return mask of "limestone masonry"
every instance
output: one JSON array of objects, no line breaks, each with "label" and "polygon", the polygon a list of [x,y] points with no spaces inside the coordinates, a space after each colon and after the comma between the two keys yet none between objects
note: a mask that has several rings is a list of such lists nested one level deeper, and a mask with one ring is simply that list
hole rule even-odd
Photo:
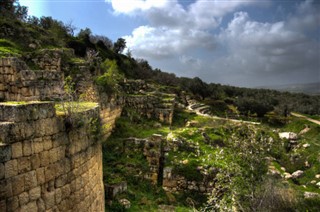
[{"label": "limestone masonry", "polygon": [[[85,124],[84,126],[67,130],[64,123],[64,118],[56,115],[53,103],[45,103],[40,102],[20,105],[12,105],[5,103],[0,103],[0,211],[95,211],[104,211],[104,194],[102,174],[102,159],[101,144],[93,138],[90,132],[90,124]],[[90,110],[83,112],[82,116],[88,118],[99,118],[99,108],[97,107]]]},{"label": "limestone masonry", "polygon": [[[42,101],[60,99],[63,92],[64,75],[61,71],[59,53],[48,52],[41,57],[35,58],[35,62],[44,70],[32,70],[22,61],[16,58],[0,58],[0,101],[8,101],[0,103],[0,211],[19,211],[23,212],[46,211],[104,211],[104,191],[102,169],[102,153],[101,144],[92,133],[91,120],[100,120],[100,108],[97,106],[77,114],[81,119],[82,124],[75,127],[68,128],[66,124],[66,117],[62,115],[56,115],[55,103]],[[104,104],[101,111],[103,123],[113,124],[116,117],[120,115],[119,108],[113,115],[112,111],[118,107],[107,108],[114,104]],[[111,129],[104,129],[103,134],[110,134]]]}]

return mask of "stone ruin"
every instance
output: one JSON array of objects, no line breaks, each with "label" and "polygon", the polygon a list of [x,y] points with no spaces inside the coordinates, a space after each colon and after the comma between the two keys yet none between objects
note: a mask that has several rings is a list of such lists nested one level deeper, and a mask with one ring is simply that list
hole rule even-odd
[{"label": "stone ruin", "polygon": [[40,70],[34,71],[29,69],[27,65],[22,61],[16,58],[0,58],[0,101],[26,101],[45,100],[49,100],[60,99],[63,92],[63,73],[55,70]]}]

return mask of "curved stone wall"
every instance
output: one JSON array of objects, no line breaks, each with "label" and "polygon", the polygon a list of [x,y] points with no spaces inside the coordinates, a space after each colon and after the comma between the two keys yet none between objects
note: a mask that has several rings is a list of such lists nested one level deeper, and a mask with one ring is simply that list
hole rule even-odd
[{"label": "curved stone wall", "polygon": [[56,115],[53,103],[32,103],[11,105],[7,103],[0,103],[0,211],[104,211],[104,192],[102,174],[102,154],[100,142],[96,141],[91,129],[90,120],[99,119],[99,107],[81,113],[82,124],[76,127],[66,128],[64,118]]}]

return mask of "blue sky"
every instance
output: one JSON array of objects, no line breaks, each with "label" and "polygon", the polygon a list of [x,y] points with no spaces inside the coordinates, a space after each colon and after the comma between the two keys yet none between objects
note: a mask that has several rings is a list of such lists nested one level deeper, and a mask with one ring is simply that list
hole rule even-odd
[{"label": "blue sky", "polygon": [[174,73],[178,76],[199,77],[205,81],[249,87],[298,83],[320,82],[320,1],[316,0],[223,0],[20,0],[21,4],[29,7],[29,14],[37,16],[51,16],[66,23],[71,23],[79,29],[89,27],[94,34],[104,35],[115,41],[119,37],[125,38],[128,46],[135,58],[142,58],[148,60],[151,66],[165,71]]}]

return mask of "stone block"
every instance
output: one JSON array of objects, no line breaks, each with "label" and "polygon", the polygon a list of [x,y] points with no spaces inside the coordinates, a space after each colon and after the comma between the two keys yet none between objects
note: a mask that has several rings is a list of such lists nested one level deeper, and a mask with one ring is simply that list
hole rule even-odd
[{"label": "stone block", "polygon": [[18,175],[18,164],[16,159],[8,161],[5,164],[5,178],[8,178]]},{"label": "stone block", "polygon": [[0,141],[0,163],[6,162],[10,160],[11,158],[12,150],[11,152],[11,147],[10,145],[2,144]]},{"label": "stone block", "polygon": [[55,198],[56,204],[59,204],[62,200],[62,192],[60,188],[58,188],[57,190],[56,188],[55,194]]},{"label": "stone block", "polygon": [[0,91],[4,91],[7,90],[7,86],[5,84],[1,83],[0,84]]},{"label": "stone block", "polygon": [[1,200],[0,203],[0,211],[4,211],[3,212],[7,211],[6,202],[6,200]]},{"label": "stone block", "polygon": [[18,159],[17,158],[18,164],[18,173],[21,174],[27,172],[31,170],[31,164],[30,157],[22,157]]},{"label": "stone block", "polygon": [[55,148],[54,148],[50,150],[49,149],[50,163],[54,163],[58,161],[58,155],[59,147]]},{"label": "stone block", "polygon": [[3,199],[9,198],[13,196],[12,189],[12,185],[11,181],[7,180],[4,180],[0,181],[0,200]]},{"label": "stone block", "polygon": [[15,142],[17,143],[13,143],[12,146],[11,150],[12,152],[12,158],[17,158],[22,157],[23,154],[22,149],[22,143],[20,142]]},{"label": "stone block", "polygon": [[7,211],[17,211],[17,210],[19,206],[19,200],[18,196],[13,196],[15,197],[8,198],[7,201]]},{"label": "stone block", "polygon": [[29,156],[33,153],[32,150],[32,142],[29,140],[27,140],[23,142],[23,155],[25,156]]},{"label": "stone block", "polygon": [[68,180],[68,175],[66,174],[64,174],[55,179],[55,187],[58,188],[59,188],[67,184]]},{"label": "stone block", "polygon": [[41,163],[40,159],[40,155],[38,154],[34,154],[30,157],[31,165],[32,169],[35,170],[39,168]]},{"label": "stone block", "polygon": [[28,191],[33,188],[37,186],[37,178],[36,171],[34,170],[25,174],[25,190]]},{"label": "stone block", "polygon": [[5,176],[5,167],[3,163],[0,163],[0,180],[2,180]]},{"label": "stone block", "polygon": [[42,198],[41,198],[37,200],[37,204],[38,210],[40,212],[45,212],[46,211],[45,206],[45,204]]},{"label": "stone block", "polygon": [[48,193],[44,193],[43,198],[45,205],[45,207],[47,210],[55,206],[55,192],[46,192]]},{"label": "stone block", "polygon": [[46,182],[45,179],[45,169],[44,167],[42,168],[38,168],[36,171],[36,173],[38,185],[44,184]]},{"label": "stone block", "polygon": [[40,153],[40,157],[41,167],[45,167],[49,165],[50,163],[50,156],[49,151],[44,151]]},{"label": "stone block", "polygon": [[71,193],[71,191],[70,184],[68,184],[66,185],[62,187],[61,186],[61,191],[62,199],[65,199],[69,197]]},{"label": "stone block", "polygon": [[50,150],[52,147],[52,141],[50,136],[46,136],[48,137],[44,137],[43,140],[43,149],[46,150]]},{"label": "stone block", "polygon": [[37,187],[36,187],[30,190],[29,192],[29,196],[31,201],[39,199],[41,196],[41,187],[39,186]]},{"label": "stone block", "polygon": [[35,138],[33,141],[33,152],[35,153],[39,153],[43,151],[43,146],[42,139],[41,137],[39,138]]},{"label": "stone block", "polygon": [[53,180],[60,175],[61,171],[61,168],[59,167],[59,163],[54,163],[47,167],[45,167],[45,179],[47,182],[51,180]]},{"label": "stone block", "polygon": [[25,191],[25,179],[24,175],[19,175],[12,178],[12,192],[14,196],[18,195],[23,192]]},{"label": "stone block", "polygon": [[24,192],[19,195],[19,200],[20,206],[22,206],[28,203],[29,201],[29,194],[26,192]]},{"label": "stone block", "polygon": [[21,207],[21,211],[31,212],[36,211],[34,212],[38,211],[38,209],[36,201],[35,201],[28,203],[28,204]]}]

